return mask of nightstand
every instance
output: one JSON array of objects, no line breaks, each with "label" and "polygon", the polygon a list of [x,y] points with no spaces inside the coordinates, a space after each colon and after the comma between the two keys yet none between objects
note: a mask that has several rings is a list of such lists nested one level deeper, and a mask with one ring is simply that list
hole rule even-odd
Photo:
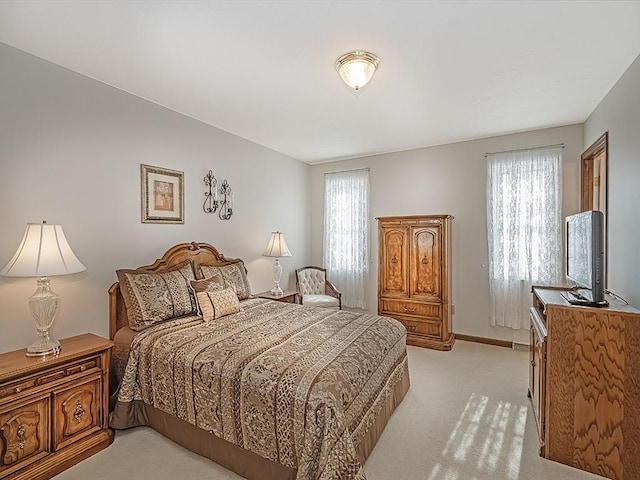
[{"label": "nightstand", "polygon": [[284,291],[282,295],[276,295],[268,291],[262,292],[255,295],[260,298],[268,299],[282,302],[287,303],[298,303],[298,295],[296,291]]},{"label": "nightstand", "polygon": [[0,479],[23,480],[46,480],[111,444],[113,440],[113,431],[108,428],[108,388],[110,357],[113,342],[92,334],[84,334],[62,340],[60,354],[43,357],[26,357],[26,349],[0,354]]}]

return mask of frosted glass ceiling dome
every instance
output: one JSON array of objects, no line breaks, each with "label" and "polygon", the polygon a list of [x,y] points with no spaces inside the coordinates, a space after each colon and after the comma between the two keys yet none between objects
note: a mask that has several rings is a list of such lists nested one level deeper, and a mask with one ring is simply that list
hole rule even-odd
[{"label": "frosted glass ceiling dome", "polygon": [[366,85],[370,81],[378,66],[379,62],[379,58],[374,54],[369,52],[359,50],[344,54],[336,61],[335,68],[342,79],[347,85],[355,90],[358,90]]}]

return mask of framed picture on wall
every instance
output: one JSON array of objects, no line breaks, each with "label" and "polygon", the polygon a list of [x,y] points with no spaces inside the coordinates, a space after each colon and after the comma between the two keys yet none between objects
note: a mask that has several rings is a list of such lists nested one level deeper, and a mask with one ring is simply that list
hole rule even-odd
[{"label": "framed picture on wall", "polygon": [[141,191],[142,223],[153,223],[184,224],[184,173],[164,168],[141,164]]}]

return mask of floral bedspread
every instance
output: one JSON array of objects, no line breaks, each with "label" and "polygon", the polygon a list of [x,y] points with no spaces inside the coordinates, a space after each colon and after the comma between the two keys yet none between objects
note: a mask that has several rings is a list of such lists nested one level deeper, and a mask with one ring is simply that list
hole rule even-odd
[{"label": "floral bedspread", "polygon": [[118,396],[118,405],[138,400],[180,418],[236,445],[291,468],[297,469],[297,479],[364,479],[365,475],[356,453],[356,448],[397,383],[407,374],[406,331],[400,323],[392,319],[375,315],[308,307],[259,299],[243,301],[241,312],[206,323],[195,317],[179,319],[155,325],[137,334],[133,342]]}]

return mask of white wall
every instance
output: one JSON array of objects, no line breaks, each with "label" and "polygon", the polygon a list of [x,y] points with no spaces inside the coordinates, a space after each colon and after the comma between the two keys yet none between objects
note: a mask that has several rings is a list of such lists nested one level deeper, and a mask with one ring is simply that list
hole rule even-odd
[{"label": "white wall", "polygon": [[452,331],[456,333],[528,343],[528,330],[512,330],[508,328],[489,326],[487,226],[486,228],[486,164],[485,153],[525,147],[564,143],[563,192],[563,215],[578,212],[579,200],[579,163],[583,145],[581,125],[562,127],[375,156],[311,166],[311,259],[313,263],[322,264],[323,206],[324,172],[370,167],[371,197],[371,256],[372,264],[369,286],[371,311],[376,311],[378,242],[376,217],[390,215],[433,214],[452,214],[455,218],[453,222],[453,289],[452,296],[456,311],[453,320]]},{"label": "white wall", "polygon": [[[176,243],[195,241],[211,243],[227,256],[244,258],[254,292],[270,289],[272,259],[260,257],[272,230],[283,230],[294,257],[283,259],[283,288],[296,286],[291,272],[308,261],[308,165],[7,46],[0,43],[0,233],[0,269],[10,260],[22,237],[27,222],[61,223],[74,251],[88,269],[84,273],[52,279],[52,288],[61,296],[62,305],[52,333],[56,339],[86,332],[108,335],[107,289],[115,279],[115,270],[149,264]],[[183,171],[185,175],[185,225],[142,224],[140,218],[140,163]],[[35,279],[0,278],[0,352],[26,347],[34,338],[35,332],[26,301],[35,290]],[[205,187],[202,179],[210,168],[220,180],[227,178],[235,193],[235,213],[229,222],[202,212]]]},{"label": "white wall", "polygon": [[588,148],[598,137],[608,130],[609,153],[608,160],[608,204],[607,208],[608,226],[608,289],[621,296],[635,306],[640,308],[640,64],[640,55],[627,70],[602,101],[584,124],[584,149]]},{"label": "white wall", "polygon": [[[371,310],[376,311],[377,271],[377,215],[448,213],[454,215],[453,301],[456,307],[452,330],[456,333],[527,342],[527,332],[488,326],[488,295],[485,194],[486,152],[564,142],[564,215],[579,210],[579,154],[605,131],[609,130],[609,288],[640,306],[640,258],[637,254],[640,213],[640,191],[637,186],[640,175],[640,59],[636,60],[583,126],[575,125],[325,164],[311,167],[265,148],[1,44],[0,46],[0,219],[0,268],[12,257],[28,222],[61,223],[75,252],[88,268],[85,273],[52,279],[53,289],[62,296],[62,308],[52,333],[59,338],[84,332],[107,335],[107,289],[115,279],[114,270],[148,264],[176,243],[192,241],[210,242],[228,256],[245,258],[254,292],[271,288],[271,260],[260,256],[271,230],[284,230],[294,258],[283,259],[283,286],[294,287],[293,270],[306,263],[322,263],[323,177],[324,172],[369,166],[371,174],[371,207],[372,273],[369,281]],[[140,162],[185,171],[185,225],[153,225],[140,223]],[[35,279],[0,278],[0,352],[25,347],[35,336],[25,299],[35,291]],[[228,223],[201,212],[204,189],[202,178],[210,168],[219,179],[227,178],[236,193],[236,213]]]}]

